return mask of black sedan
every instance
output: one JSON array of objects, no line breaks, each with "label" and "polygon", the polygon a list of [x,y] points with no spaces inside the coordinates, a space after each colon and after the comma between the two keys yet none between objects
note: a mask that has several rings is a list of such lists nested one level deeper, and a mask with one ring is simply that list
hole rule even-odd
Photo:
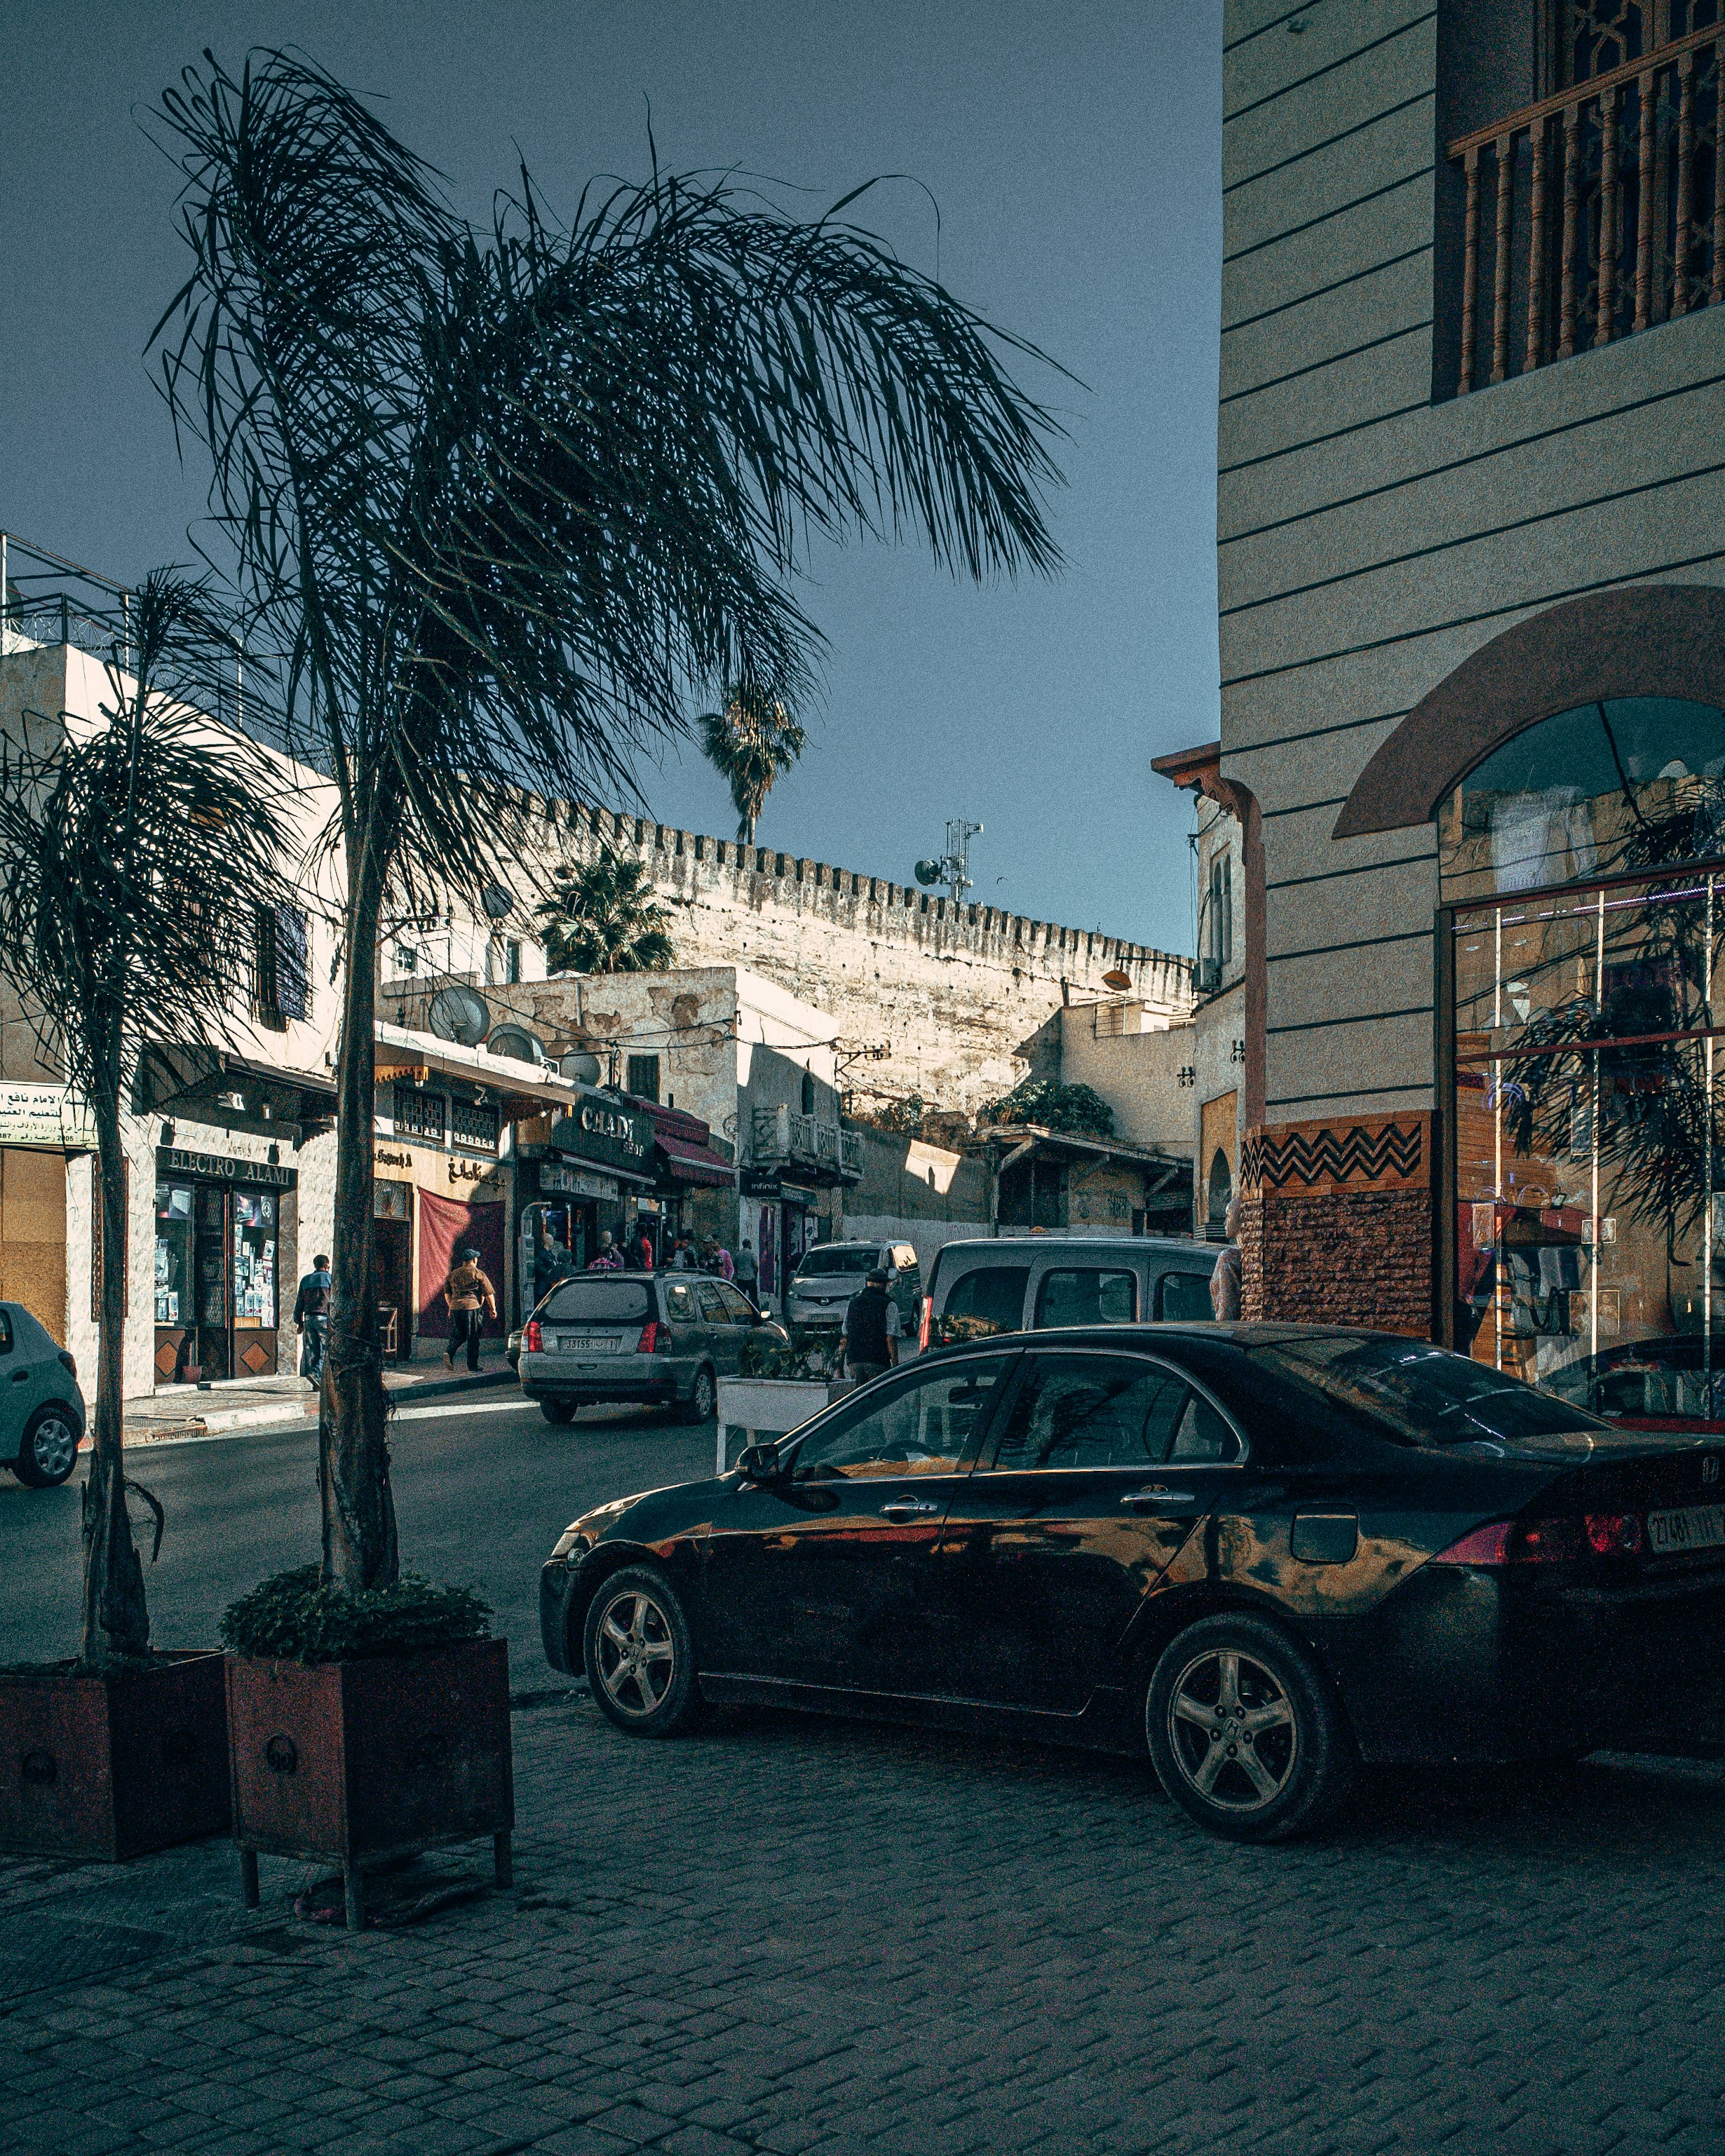
[{"label": "black sedan", "polygon": [[707,1702],[757,1702],[1038,1736],[1150,1757],[1168,1793],[1207,1828],[1245,1840],[1276,1840],[1315,1825],[1343,1801],[1358,1764],[1574,1758],[1604,1745],[1686,1749],[1718,1701],[1725,1644],[1725,1446],[1703,1437],[1628,1432],[1461,1357],[1408,1338],[1354,1331],[1262,1325],[1106,1327],[1017,1336],[925,1358],[845,1397],[779,1445],[753,1447],[730,1475],[620,1500],[572,1523],[542,1573],[542,1630],[552,1666],[587,1673],[597,1702],[624,1730],[670,1735]]}]

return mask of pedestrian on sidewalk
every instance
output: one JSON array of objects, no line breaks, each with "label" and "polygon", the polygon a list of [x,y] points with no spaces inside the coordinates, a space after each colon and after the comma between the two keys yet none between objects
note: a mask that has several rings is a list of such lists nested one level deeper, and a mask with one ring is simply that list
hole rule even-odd
[{"label": "pedestrian on sidewalk", "polygon": [[616,1247],[611,1232],[607,1230],[600,1232],[597,1253],[588,1270],[621,1270],[623,1264],[622,1255]]},{"label": "pedestrian on sidewalk", "polygon": [[1219,1255],[1209,1286],[1214,1315],[1217,1322],[1237,1322],[1242,1315],[1242,1254],[1239,1245],[1240,1209],[1238,1194],[1230,1199],[1224,1217],[1224,1232],[1227,1241]]},{"label": "pedestrian on sidewalk", "polygon": [[497,1307],[494,1286],[480,1266],[478,1250],[469,1246],[458,1253],[458,1262],[446,1278],[443,1296],[450,1315],[448,1342],[444,1359],[446,1370],[454,1372],[455,1357],[465,1343],[469,1372],[476,1373],[480,1367],[481,1332],[487,1317],[495,1318]]},{"label": "pedestrian on sidewalk", "polygon": [[675,1240],[670,1269],[680,1271],[689,1271],[696,1269],[694,1259],[689,1240],[686,1235],[679,1235]]},{"label": "pedestrian on sidewalk", "polygon": [[301,1339],[300,1368],[315,1391],[321,1388],[332,1282],[328,1255],[316,1255],[312,1270],[300,1281],[292,1322]]},{"label": "pedestrian on sidewalk", "polygon": [[644,1224],[639,1228],[634,1244],[634,1270],[649,1272],[655,1270],[655,1260],[653,1238],[649,1229]]},{"label": "pedestrian on sidewalk", "polygon": [[859,1384],[877,1377],[896,1364],[901,1324],[900,1311],[887,1292],[887,1276],[884,1269],[875,1268],[867,1274],[865,1286],[851,1300],[846,1312],[844,1330],[845,1358],[848,1374]]},{"label": "pedestrian on sidewalk", "polygon": [[757,1263],[750,1238],[744,1237],[735,1261],[735,1276],[737,1286],[753,1301],[758,1301],[759,1281]]}]

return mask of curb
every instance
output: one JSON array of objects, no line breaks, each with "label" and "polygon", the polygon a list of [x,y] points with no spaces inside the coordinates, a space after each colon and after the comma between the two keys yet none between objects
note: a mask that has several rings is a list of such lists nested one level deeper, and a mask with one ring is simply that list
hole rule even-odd
[{"label": "curb", "polygon": [[[216,1409],[179,1420],[125,1428],[124,1442],[127,1447],[193,1441],[294,1422],[316,1420],[319,1403],[318,1394],[309,1392],[302,1395],[283,1395],[279,1403]],[[446,1378],[387,1388],[391,1402],[408,1402],[480,1392],[501,1384],[516,1384],[516,1373],[506,1366],[501,1371],[480,1373],[475,1377]]]}]

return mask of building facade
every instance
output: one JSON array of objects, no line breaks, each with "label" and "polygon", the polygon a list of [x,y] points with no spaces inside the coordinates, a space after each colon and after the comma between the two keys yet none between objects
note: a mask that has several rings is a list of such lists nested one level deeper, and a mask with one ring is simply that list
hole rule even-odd
[{"label": "building facade", "polygon": [[1262,939],[1245,974],[1245,1291],[1250,1312],[1365,1322],[1448,1341],[1497,1367],[1604,1404],[1710,1420],[1719,1257],[1712,1002],[1725,857],[1725,572],[1717,441],[1725,414],[1725,160],[1721,154],[1722,23],[1713,0],[1320,0],[1307,8],[1230,0],[1224,26],[1224,254],[1219,494],[1222,720],[1219,774],[1258,856]]}]

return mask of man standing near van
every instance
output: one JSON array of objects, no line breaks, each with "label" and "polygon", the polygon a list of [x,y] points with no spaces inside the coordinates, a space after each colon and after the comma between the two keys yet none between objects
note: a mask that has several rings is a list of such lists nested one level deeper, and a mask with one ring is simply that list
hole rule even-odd
[{"label": "man standing near van", "polygon": [[1242,1254],[1239,1245],[1240,1207],[1238,1194],[1230,1199],[1224,1218],[1224,1232],[1227,1240],[1218,1258],[1210,1281],[1209,1291],[1214,1317],[1218,1322],[1237,1322],[1241,1317],[1242,1276]]},{"label": "man standing near van", "polygon": [[865,1383],[896,1364],[898,1341],[901,1328],[900,1312],[887,1291],[887,1274],[879,1267],[868,1271],[863,1289],[852,1298],[846,1312],[844,1330],[845,1363],[850,1375],[858,1383]]}]

